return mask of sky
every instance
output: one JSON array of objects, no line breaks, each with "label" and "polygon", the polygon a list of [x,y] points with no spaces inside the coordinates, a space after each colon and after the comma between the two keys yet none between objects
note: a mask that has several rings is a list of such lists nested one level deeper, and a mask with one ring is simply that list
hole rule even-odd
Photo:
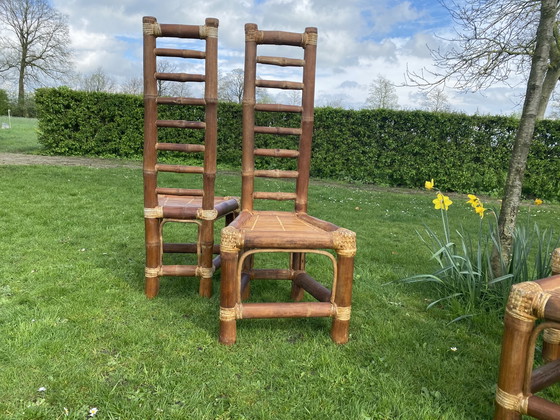
[{"label": "sky", "polygon": [[[51,0],[53,7],[68,17],[75,60],[75,71],[86,75],[100,68],[118,83],[142,75],[142,16],[154,16],[161,23],[203,24],[206,17],[219,18],[219,68],[222,75],[243,66],[244,40],[244,23],[257,23],[260,29],[302,32],[306,26],[318,27],[316,106],[335,104],[347,108],[359,109],[365,106],[370,83],[379,76],[389,79],[396,87],[400,107],[404,109],[417,109],[421,107],[421,96],[417,87],[404,86],[406,70],[416,71],[433,66],[428,47],[437,48],[453,30],[449,14],[438,1],[430,0],[220,0],[166,0],[157,2],[145,0]],[[511,115],[518,112],[525,88],[521,82],[517,88],[496,85],[479,93],[458,92],[451,89],[446,91],[451,110],[471,114]]]}]

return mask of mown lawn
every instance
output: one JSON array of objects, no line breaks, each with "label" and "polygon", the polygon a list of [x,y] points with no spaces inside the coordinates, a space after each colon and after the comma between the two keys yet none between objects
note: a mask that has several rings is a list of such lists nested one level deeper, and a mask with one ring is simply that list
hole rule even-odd
[{"label": "mown lawn", "polygon": [[[143,295],[144,244],[141,170],[135,169],[104,169],[46,166],[0,166],[0,232],[0,419],[83,419],[92,407],[98,408],[98,419],[486,419],[491,417],[502,330],[500,310],[449,325],[456,315],[437,307],[426,311],[426,305],[435,297],[430,286],[388,283],[409,275],[428,272],[433,268],[414,231],[425,223],[437,229],[440,214],[432,208],[432,193],[381,190],[314,182],[310,191],[310,213],[358,232],[358,242],[350,343],[339,347],[330,341],[328,319],[240,320],[237,345],[225,347],[217,343],[219,274],[214,277],[215,295],[210,299],[199,298],[194,279],[164,278],[159,297],[149,301]],[[456,202],[449,212],[451,224],[474,230],[479,223],[462,196],[452,197]],[[537,209],[524,206],[521,217],[537,220],[542,228],[557,223],[560,206],[545,204]],[[268,286],[257,283],[251,288],[254,297],[264,294],[280,299],[290,294],[283,284]],[[218,179],[219,193],[239,194],[239,176],[221,174]]]},{"label": "mown lawn", "polygon": [[6,129],[0,129],[0,152],[21,153],[37,153],[42,149],[37,140],[37,119],[30,118],[12,117],[9,120],[7,116],[0,116],[0,123],[11,124],[10,128]]}]

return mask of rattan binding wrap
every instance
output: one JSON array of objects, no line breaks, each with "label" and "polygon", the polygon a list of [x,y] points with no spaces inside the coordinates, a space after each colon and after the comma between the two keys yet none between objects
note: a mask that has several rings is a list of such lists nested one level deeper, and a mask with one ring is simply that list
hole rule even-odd
[{"label": "rattan binding wrap", "polygon": [[551,261],[551,265],[552,273],[555,274],[560,274],[560,248],[556,248],[552,253]]},{"label": "rattan binding wrap", "polygon": [[523,414],[527,414],[528,398],[523,396],[522,394],[516,395],[512,395],[507,393],[501,389],[497,387],[496,394],[496,403],[505,408],[509,410],[513,410]]}]

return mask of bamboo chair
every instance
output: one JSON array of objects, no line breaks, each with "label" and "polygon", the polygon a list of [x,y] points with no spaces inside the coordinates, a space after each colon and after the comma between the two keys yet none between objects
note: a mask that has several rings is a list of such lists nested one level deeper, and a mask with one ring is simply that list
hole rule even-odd
[{"label": "bamboo chair", "polygon": [[[221,276],[220,343],[233,344],[236,340],[236,323],[238,319],[257,318],[332,317],[331,338],[337,343],[347,343],[350,315],[354,258],[356,251],[355,233],[307,215],[308,191],[313,121],[315,70],[317,34],[316,28],[307,28],[304,33],[296,33],[259,30],[256,24],[246,24],[245,29],[246,38],[243,110],[242,211],[233,222],[222,230],[221,245],[222,269]],[[256,279],[291,280],[291,298],[297,302],[243,303],[249,294],[249,283]],[[334,275],[332,291],[311,277],[305,270],[305,257],[307,253],[321,254],[332,261]],[[301,106],[274,104],[256,104],[256,87],[300,90],[302,94]],[[299,128],[257,126],[254,114],[259,112],[280,112],[301,114],[301,122]],[[268,69],[278,68],[269,66],[294,66],[303,68],[302,82],[257,79],[257,63]],[[255,134],[291,135],[299,139],[299,147],[292,149],[277,149],[255,148]],[[295,192],[273,192],[255,191],[255,177],[295,179]],[[297,171],[273,170],[255,170],[255,156],[297,159]],[[290,256],[285,269],[254,269],[253,260],[256,253],[284,253]],[[264,44],[285,45],[303,49],[303,59],[281,57],[257,56],[257,47]],[[295,211],[259,211],[254,209],[254,200],[295,200]],[[301,302],[305,290],[318,301]],[[335,250],[336,257],[326,250]]]},{"label": "bamboo chair", "polygon": [[[547,420],[560,418],[560,405],[552,402],[534,394],[560,381],[560,247],[553,252],[552,265],[552,276],[541,280],[516,284],[512,288],[506,308],[499,375],[496,396],[495,420],[521,419],[525,415]],[[538,338],[541,332],[543,337],[542,355],[543,365],[533,370],[535,352]]]},{"label": "bamboo chair", "polygon": [[[212,292],[212,276],[215,269],[220,266],[219,256],[213,260],[213,253],[219,253],[219,247],[214,245],[214,220],[225,216],[227,222],[232,221],[239,202],[232,198],[214,197],[215,187],[217,140],[217,58],[218,19],[207,18],[203,26],[170,24],[159,24],[154,17],[143,17],[144,66],[144,159],[143,166],[146,257],[145,276],[145,293],[150,299],[158,294],[160,276],[194,276],[200,278],[199,294],[208,297]],[[157,57],[176,57],[190,59],[204,60],[204,74],[168,73],[158,73],[156,67]],[[204,82],[204,98],[166,97],[158,95],[158,85],[159,81],[188,82]],[[166,243],[163,239],[163,228],[167,222],[190,223],[196,226],[196,243]],[[159,105],[180,107],[195,106],[204,108],[203,121],[164,120],[158,119]],[[171,128],[179,130],[203,130],[203,144],[186,144],[178,142],[158,142],[158,135],[161,128]],[[170,152],[203,153],[203,167],[176,164],[160,163],[160,154]],[[204,50],[158,48],[155,41],[161,37],[167,37],[176,42],[180,42],[177,38],[202,40]],[[164,253],[197,254],[197,265],[167,265],[162,262]],[[180,185],[162,187],[157,175],[164,172],[186,174]],[[202,174],[202,188],[186,188],[188,174]]]}]

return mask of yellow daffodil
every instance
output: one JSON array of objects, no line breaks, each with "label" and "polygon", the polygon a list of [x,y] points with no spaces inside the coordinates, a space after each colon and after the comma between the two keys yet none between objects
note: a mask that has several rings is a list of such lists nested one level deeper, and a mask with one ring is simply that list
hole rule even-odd
[{"label": "yellow daffodil", "polygon": [[474,195],[470,194],[468,194],[469,201],[467,203],[469,204],[474,208],[481,205],[481,203],[478,197]]},{"label": "yellow daffodil", "polygon": [[425,181],[425,188],[428,190],[432,190],[434,187],[434,180],[432,177],[431,181]]},{"label": "yellow daffodil", "polygon": [[543,201],[541,199],[537,198],[536,198],[534,202],[535,205],[539,206],[543,204]]},{"label": "yellow daffodil", "polygon": [[448,196],[446,196],[440,193],[437,193],[437,198],[433,200],[434,205],[436,210],[442,209],[447,211],[449,207],[452,203]]},{"label": "yellow daffodil", "polygon": [[480,215],[481,219],[482,218],[484,217],[484,213],[487,209],[482,206],[482,204],[479,204],[481,205],[475,207],[475,212]]}]

